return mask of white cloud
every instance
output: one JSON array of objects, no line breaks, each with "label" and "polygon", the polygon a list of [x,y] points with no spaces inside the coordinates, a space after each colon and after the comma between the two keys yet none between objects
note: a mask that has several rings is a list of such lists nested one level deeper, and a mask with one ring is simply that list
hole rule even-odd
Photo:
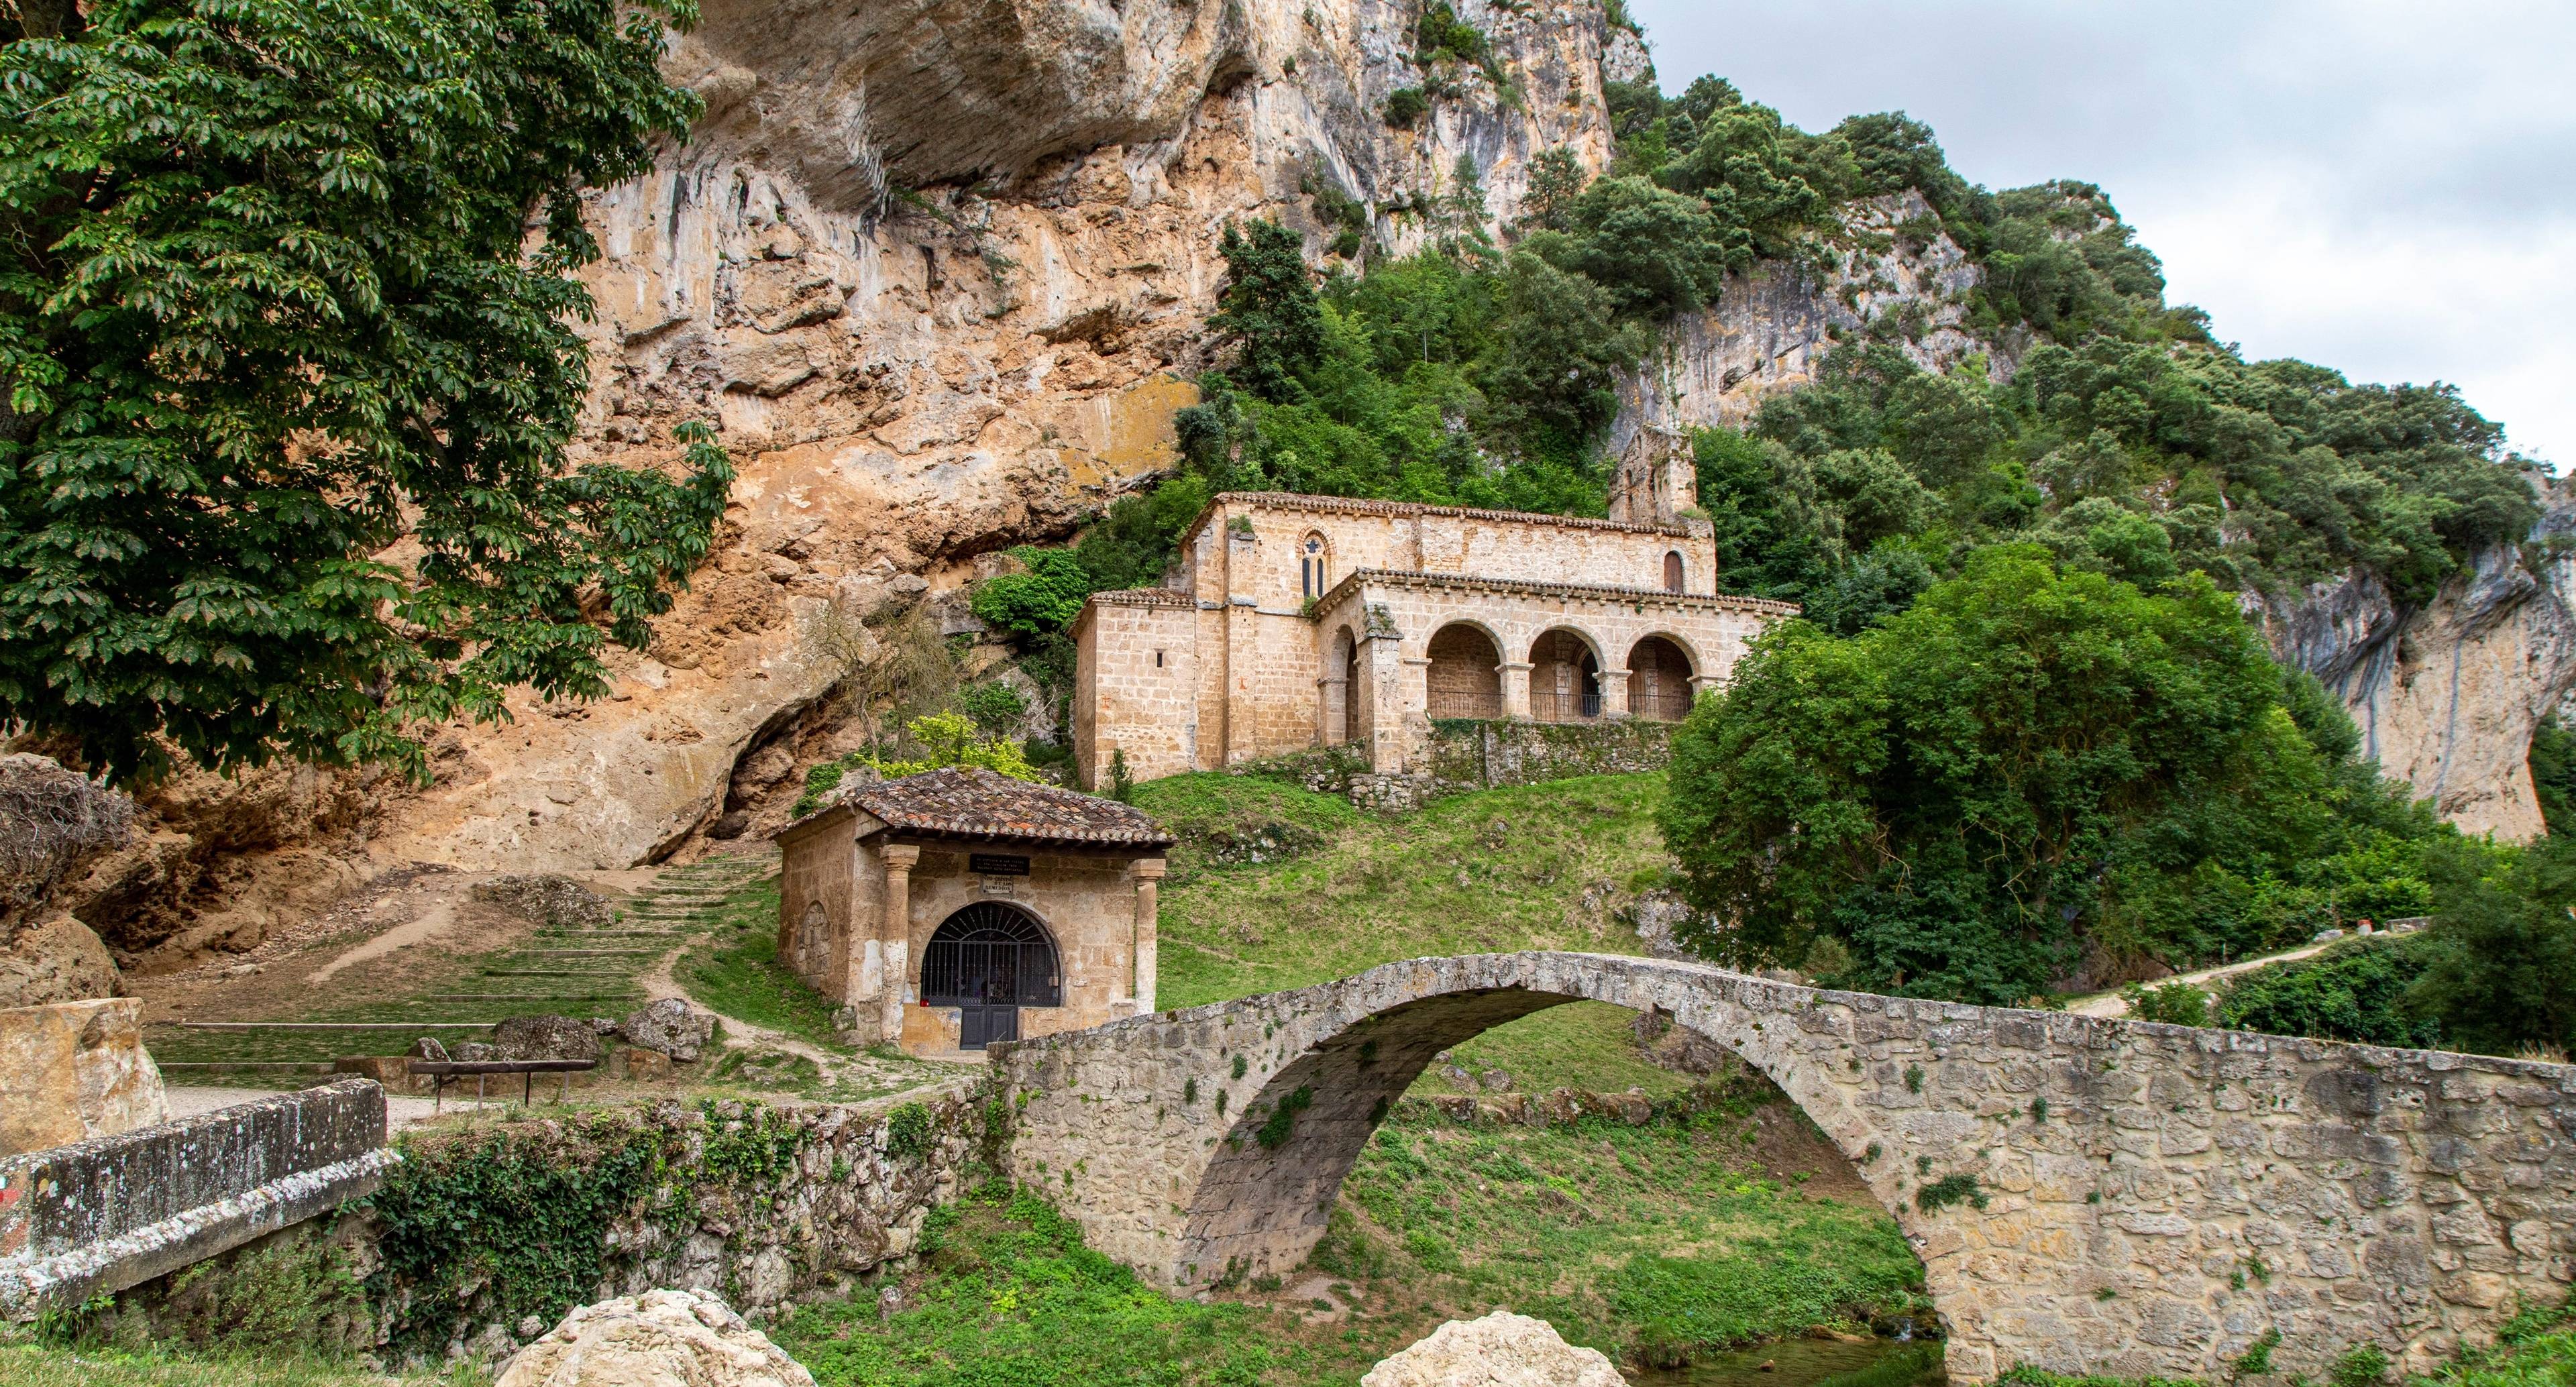
[{"label": "white cloud", "polygon": [[2068,176],[2101,183],[2166,264],[2173,299],[2209,309],[2217,332],[2254,356],[2302,356],[2364,380],[2453,381],[2527,453],[2576,463],[2576,272],[2576,111],[2567,74],[2576,68],[2576,6],[2477,0],[2430,6],[2369,0],[2159,4],[2024,0],[1802,0],[1802,4],[1629,0],[1648,31],[1667,90],[1714,71],[1813,130],[1856,112],[1902,108],[1933,125],[1962,174],[1997,188]]}]

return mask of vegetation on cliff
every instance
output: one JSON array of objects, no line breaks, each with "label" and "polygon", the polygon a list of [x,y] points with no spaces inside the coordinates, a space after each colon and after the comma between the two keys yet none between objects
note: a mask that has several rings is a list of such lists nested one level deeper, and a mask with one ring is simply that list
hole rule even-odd
[{"label": "vegetation on cliff", "polygon": [[699,102],[658,75],[667,26],[695,19],[688,3],[496,5],[476,0],[106,0],[13,7],[0,31],[0,213],[11,233],[0,261],[0,373],[9,408],[0,436],[0,720],[73,742],[85,763],[123,778],[156,770],[172,751],[226,770],[280,757],[425,766],[413,728],[459,716],[496,720],[512,687],[577,698],[604,694],[604,644],[644,645],[675,584],[705,555],[731,476],[721,451],[696,434],[681,475],[597,465],[566,471],[564,449],[591,381],[577,325],[591,305],[570,272],[599,254],[581,219],[580,192],[644,172],[656,141],[685,134]]},{"label": "vegetation on cliff", "polygon": [[2439,833],[2431,816],[2357,760],[2350,720],[2304,676],[2284,677],[2226,596],[2198,574],[2149,593],[2104,574],[2062,570],[2036,547],[1991,547],[1909,607],[1848,638],[1793,622],[1758,643],[1723,694],[1703,701],[1679,735],[1662,829],[1689,878],[1701,948],[1734,962],[1805,964],[1859,989],[2011,1005],[2158,958],[2175,964],[2284,947],[2351,918],[2421,914],[2431,899],[2415,847]]}]

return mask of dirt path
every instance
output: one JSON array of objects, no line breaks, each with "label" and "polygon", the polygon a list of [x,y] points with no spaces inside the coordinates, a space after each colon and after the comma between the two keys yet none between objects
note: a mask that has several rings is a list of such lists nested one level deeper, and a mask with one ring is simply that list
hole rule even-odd
[{"label": "dirt path", "polygon": [[[2275,964],[2313,957],[2344,940],[2338,939],[2308,945],[2292,950],[2241,960],[2221,966],[2166,978],[2154,984],[2159,987],[2179,983],[2205,986],[2210,982]],[[2127,1015],[2130,1009],[2126,998],[2115,992],[2072,1003],[2066,1008],[2070,1013],[2105,1018],[2119,1018]]]}]

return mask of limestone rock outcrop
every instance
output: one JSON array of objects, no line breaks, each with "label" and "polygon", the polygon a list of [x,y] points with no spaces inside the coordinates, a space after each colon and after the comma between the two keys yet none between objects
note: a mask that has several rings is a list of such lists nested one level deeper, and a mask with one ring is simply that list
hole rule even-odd
[{"label": "limestone rock outcrop", "polygon": [[2264,627],[2277,659],[2314,674],[2342,698],[2363,735],[2363,751],[2466,831],[2525,841],[2544,829],[2526,762],[2533,728],[2576,692],[2576,553],[2556,549],[2554,538],[2576,532],[2576,490],[2544,479],[2534,485],[2544,509],[2530,547],[2499,546],[2477,555],[2468,571],[2456,574],[2420,609],[2404,609],[2374,576],[2358,572],[2313,585],[2293,598],[2270,602],[2249,593],[2242,605]]},{"label": "limestone rock outcrop", "polygon": [[94,860],[125,845],[132,837],[134,806],[127,796],[105,788],[46,757],[23,753],[0,756],[0,1006],[26,1007],[110,996],[117,991],[118,971],[99,935],[60,905],[60,887]]},{"label": "limestone rock outcrop", "polygon": [[1596,1350],[1568,1345],[1547,1321],[1499,1310],[1474,1321],[1451,1320],[1420,1341],[1379,1363],[1361,1379],[1361,1387],[1618,1387],[1625,1382],[1607,1357]]},{"label": "limestone rock outcrop", "polygon": [[156,1124],[167,1119],[166,1099],[159,1072],[145,1049],[140,1031],[141,1001],[129,998],[107,998],[0,1009],[0,1156],[49,1148]]},{"label": "limestone rock outcrop", "polygon": [[552,1331],[516,1354],[497,1378],[496,1387],[815,1387],[812,1375],[710,1292],[685,1290],[654,1290],[576,1308]]},{"label": "limestone rock outcrop", "polygon": [[623,1019],[615,1033],[631,1045],[663,1054],[681,1062],[694,1061],[713,1038],[715,1018],[703,1012],[693,1012],[683,1000],[663,997]]}]

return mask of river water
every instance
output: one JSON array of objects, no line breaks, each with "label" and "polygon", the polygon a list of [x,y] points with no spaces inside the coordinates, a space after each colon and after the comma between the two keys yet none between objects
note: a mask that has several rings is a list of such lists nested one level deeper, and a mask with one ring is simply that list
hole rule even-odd
[{"label": "river water", "polygon": [[[1748,1348],[1703,1353],[1690,1366],[1673,1369],[1630,1369],[1629,1378],[1640,1387],[1845,1387],[1834,1380],[1859,1375],[1848,1387],[1946,1387],[1936,1341],[1877,1338],[1853,1342],[1822,1339],[1790,1339]],[[1924,1350],[1919,1371],[1908,1371],[1897,1355]]]}]

